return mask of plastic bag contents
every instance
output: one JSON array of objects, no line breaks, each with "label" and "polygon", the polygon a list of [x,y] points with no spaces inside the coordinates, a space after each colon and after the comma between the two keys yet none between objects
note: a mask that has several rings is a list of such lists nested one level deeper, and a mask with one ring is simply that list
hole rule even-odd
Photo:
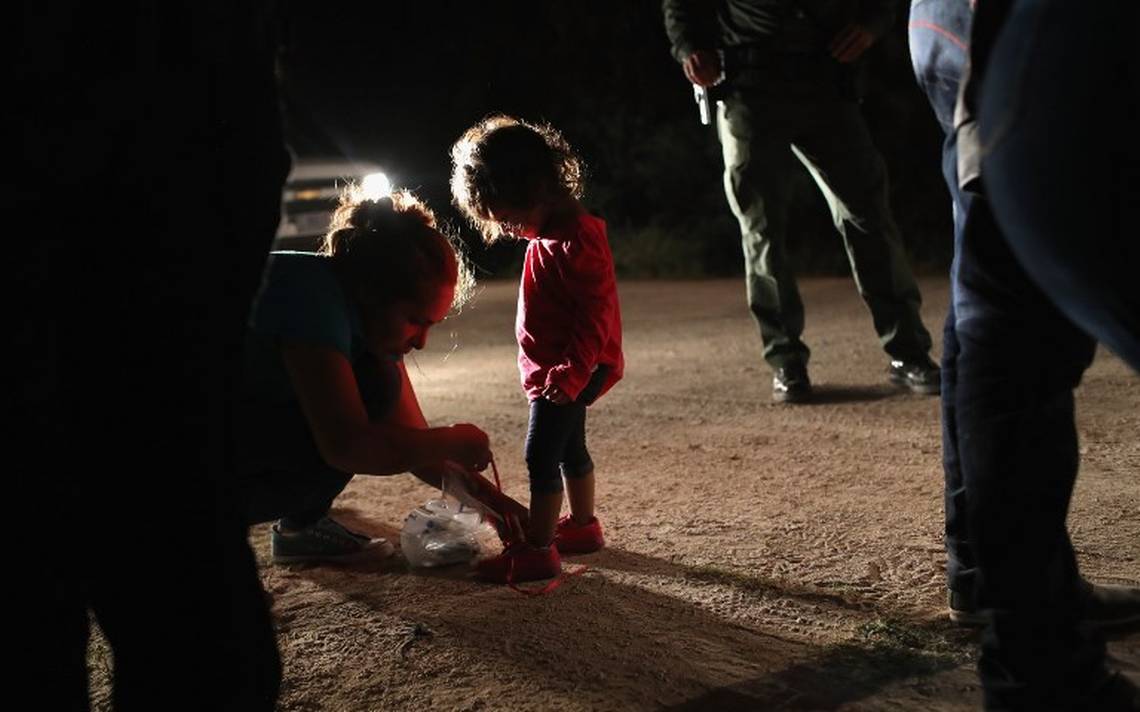
[{"label": "plastic bag contents", "polygon": [[502,492],[496,467],[493,458],[490,465],[495,478],[493,483],[477,472],[468,472],[456,465],[449,463],[450,468],[445,474],[443,485],[445,493],[456,498],[465,505],[481,513],[489,524],[494,527],[503,545],[508,546],[523,539],[523,529],[530,516],[527,508]]},{"label": "plastic bag contents", "polygon": [[465,505],[445,497],[429,501],[412,511],[405,520],[400,538],[401,550],[412,567],[436,567],[472,561],[480,556],[488,539],[496,540],[495,531],[485,523],[479,512]]}]

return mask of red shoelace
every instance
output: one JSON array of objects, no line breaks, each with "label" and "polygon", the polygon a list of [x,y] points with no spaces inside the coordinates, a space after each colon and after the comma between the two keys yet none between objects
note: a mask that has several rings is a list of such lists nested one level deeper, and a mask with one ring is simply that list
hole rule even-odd
[{"label": "red shoelace", "polygon": [[[569,578],[583,574],[590,568],[586,564],[569,573],[564,567],[559,575],[542,586],[534,588],[522,588],[514,580],[514,558],[508,555],[507,585],[513,590],[521,594],[529,596],[538,596],[547,594],[555,590]],[[521,524],[513,514],[503,513],[504,525],[497,530],[504,547],[505,555],[513,546],[520,545],[525,546],[525,536]],[[496,488],[501,494],[502,490],[500,477],[493,456],[490,462]]]}]

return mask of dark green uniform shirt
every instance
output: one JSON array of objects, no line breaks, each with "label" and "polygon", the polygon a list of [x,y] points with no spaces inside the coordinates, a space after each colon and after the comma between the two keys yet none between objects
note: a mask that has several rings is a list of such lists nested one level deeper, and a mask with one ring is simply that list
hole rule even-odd
[{"label": "dark green uniform shirt", "polygon": [[693,51],[703,49],[723,49],[753,45],[790,52],[823,52],[837,33],[851,23],[860,23],[878,38],[888,30],[898,9],[899,0],[663,0],[664,20],[674,56],[681,62]]}]

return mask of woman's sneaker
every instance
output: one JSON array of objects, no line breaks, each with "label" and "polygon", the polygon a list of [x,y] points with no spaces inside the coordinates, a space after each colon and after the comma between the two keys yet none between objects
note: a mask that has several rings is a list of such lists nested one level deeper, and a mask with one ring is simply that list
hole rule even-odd
[{"label": "woman's sneaker", "polygon": [[587,524],[577,524],[570,514],[559,519],[556,529],[554,543],[560,554],[581,554],[594,552],[603,548],[605,544],[602,530],[599,520],[594,516]]},{"label": "woman's sneaker", "polygon": [[274,564],[315,563],[323,562],[336,563],[348,563],[367,558],[385,558],[394,553],[394,547],[384,538],[374,538],[351,531],[329,517],[325,516],[311,525],[295,531],[284,531],[279,522],[272,527],[271,540],[271,554]]},{"label": "woman's sneaker", "polygon": [[561,572],[561,562],[558,551],[554,545],[543,547],[535,547],[522,543],[511,546],[499,555],[479,561],[475,568],[477,577],[488,582],[502,584],[526,582],[557,577]]}]

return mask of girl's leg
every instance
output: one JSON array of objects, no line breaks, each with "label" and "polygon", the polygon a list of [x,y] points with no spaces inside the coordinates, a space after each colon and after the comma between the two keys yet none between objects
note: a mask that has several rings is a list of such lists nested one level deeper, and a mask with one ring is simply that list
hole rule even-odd
[{"label": "girl's leg", "polygon": [[559,476],[558,465],[569,431],[566,410],[573,406],[560,406],[541,398],[531,402],[529,426],[525,446],[525,457],[529,473],[531,494],[529,518],[525,534],[527,546],[511,546],[500,555],[481,560],[476,567],[476,575],[483,580],[503,584],[547,579],[559,575],[561,564],[558,549],[553,546],[554,535],[562,500],[562,482]]},{"label": "girl's leg", "polygon": [[535,546],[548,546],[553,539],[555,528],[562,504],[562,480],[560,476],[559,463],[577,423],[579,412],[584,413],[585,407],[579,404],[558,405],[548,400],[540,398],[531,402],[530,419],[525,449],[525,457],[530,478],[531,499],[530,506],[530,520],[527,534],[529,543]]},{"label": "girl's leg", "polygon": [[595,517],[595,476],[592,469],[587,475],[576,478],[569,478],[565,480],[567,496],[569,501],[571,515],[577,524],[587,524]]},{"label": "girl's leg", "polygon": [[582,407],[575,422],[566,447],[562,465],[562,469],[571,515],[576,523],[582,525],[588,524],[593,520],[595,513],[595,482],[594,465],[586,447],[585,432],[586,408]]},{"label": "girl's leg", "polygon": [[530,521],[527,535],[528,543],[537,547],[549,546],[554,538],[555,530],[561,509],[563,497],[562,491],[549,494],[532,494],[530,505]]},{"label": "girl's leg", "polygon": [[562,463],[562,471],[569,500],[571,515],[568,521],[560,522],[556,531],[556,544],[561,554],[581,554],[594,552],[602,548],[605,544],[601,526],[595,515],[595,467],[586,445],[585,430],[586,410],[584,404],[596,398],[597,390],[605,373],[592,380],[578,400],[583,406],[578,414],[567,445]]}]

